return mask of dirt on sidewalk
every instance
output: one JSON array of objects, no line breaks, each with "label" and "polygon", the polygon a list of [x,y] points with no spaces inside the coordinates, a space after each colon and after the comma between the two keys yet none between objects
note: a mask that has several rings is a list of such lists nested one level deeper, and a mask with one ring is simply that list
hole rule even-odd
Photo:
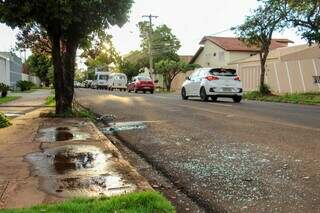
[{"label": "dirt on sidewalk", "polygon": [[47,109],[40,109],[17,118],[12,121],[13,126],[0,130],[0,208],[9,208],[28,207],[37,204],[54,202],[77,196],[108,196],[135,191],[150,190],[151,188],[147,181],[141,176],[136,171],[128,162],[123,159],[120,153],[110,141],[102,134],[98,130],[93,123],[82,119],[70,118],[66,119],[58,118],[45,118],[39,117],[40,113],[47,111]]}]

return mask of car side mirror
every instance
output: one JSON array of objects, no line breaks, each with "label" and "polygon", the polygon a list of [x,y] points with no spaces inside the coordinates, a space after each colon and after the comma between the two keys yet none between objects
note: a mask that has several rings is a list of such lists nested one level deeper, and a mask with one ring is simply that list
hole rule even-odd
[{"label": "car side mirror", "polygon": [[188,76],[184,79],[189,80],[190,80],[190,77]]}]

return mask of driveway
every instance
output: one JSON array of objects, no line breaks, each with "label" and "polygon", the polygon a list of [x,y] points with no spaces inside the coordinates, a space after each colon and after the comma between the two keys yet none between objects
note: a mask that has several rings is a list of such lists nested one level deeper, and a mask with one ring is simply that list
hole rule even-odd
[{"label": "driveway", "polygon": [[299,105],[245,101],[239,104],[235,104],[228,100],[217,102],[201,102],[197,99],[182,101],[179,96],[171,94],[132,94],[119,92],[99,91],[87,89],[79,89],[75,94],[80,103],[100,114],[112,114],[116,116],[116,121],[146,121],[147,129],[119,132],[115,135],[129,147],[139,153],[150,162],[188,195],[209,211],[246,212],[320,212],[320,107]]}]

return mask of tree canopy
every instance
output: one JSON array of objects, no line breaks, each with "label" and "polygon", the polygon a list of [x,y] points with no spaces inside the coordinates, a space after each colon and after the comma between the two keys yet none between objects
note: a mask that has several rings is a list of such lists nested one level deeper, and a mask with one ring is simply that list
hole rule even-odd
[{"label": "tree canopy", "polygon": [[301,33],[302,37],[303,38],[307,40],[309,44],[316,43],[320,44],[320,1],[318,0],[289,0],[289,4],[290,12],[288,16],[288,21],[291,22],[294,27],[298,27],[298,31]]},{"label": "tree canopy", "polygon": [[[148,55],[148,43],[150,40],[151,44],[151,53],[154,58],[155,63],[156,62],[165,59],[179,60],[177,53],[181,46],[180,42],[176,36],[172,33],[172,29],[170,28],[166,25],[160,25],[151,30],[148,22],[139,22],[138,25],[140,31],[141,45],[142,51],[146,54],[144,55]],[[150,37],[148,33],[150,32]]]},{"label": "tree canopy", "polygon": [[73,81],[74,77],[76,52],[82,40],[86,39],[94,32],[107,28],[111,25],[117,25],[121,26],[127,21],[129,12],[134,0],[95,0],[87,1],[65,0],[23,0],[19,1],[13,0],[2,0],[0,3],[0,22],[3,22],[12,27],[26,28],[27,26],[38,27],[45,30],[50,41],[52,49],[52,58],[54,69],[56,103],[56,113],[62,115],[69,113],[72,109],[72,104],[74,89]]},{"label": "tree canopy", "polygon": [[47,86],[49,86],[51,82],[50,83],[50,78],[49,73],[52,65],[52,61],[50,57],[44,54],[37,54],[35,53],[28,57],[28,58],[26,61],[27,66],[29,71],[39,77],[41,81],[42,82]]},{"label": "tree canopy", "polygon": [[155,67],[158,73],[163,75],[164,79],[164,81],[167,91],[170,91],[171,87],[171,84],[173,80],[178,74],[182,72],[186,72],[194,69],[200,66],[193,64],[189,64],[183,61],[178,61],[167,59],[165,59],[160,61],[155,64]]},{"label": "tree canopy", "polygon": [[287,24],[286,20],[287,12],[287,3],[279,4],[279,0],[264,0],[259,2],[263,3],[259,7],[254,10],[252,15],[246,17],[244,23],[237,27],[233,28],[233,29],[238,36],[240,40],[244,42],[249,46],[257,46],[260,50],[259,54],[260,58],[261,71],[260,80],[260,92],[265,92],[265,71],[266,73],[265,65],[269,52],[269,50],[274,32],[282,30]]}]

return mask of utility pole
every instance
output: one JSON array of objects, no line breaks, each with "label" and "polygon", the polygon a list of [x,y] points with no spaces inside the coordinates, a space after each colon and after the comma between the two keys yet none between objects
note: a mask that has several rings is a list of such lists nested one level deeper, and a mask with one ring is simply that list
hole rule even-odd
[{"label": "utility pole", "polygon": [[149,23],[148,40],[148,45],[149,61],[149,68],[151,73],[154,74],[153,64],[152,47],[151,37],[153,29],[152,28],[153,24],[152,23],[152,19],[154,18],[158,18],[158,16],[155,16],[151,14],[149,15],[143,15],[142,18],[147,18],[149,19]]}]

